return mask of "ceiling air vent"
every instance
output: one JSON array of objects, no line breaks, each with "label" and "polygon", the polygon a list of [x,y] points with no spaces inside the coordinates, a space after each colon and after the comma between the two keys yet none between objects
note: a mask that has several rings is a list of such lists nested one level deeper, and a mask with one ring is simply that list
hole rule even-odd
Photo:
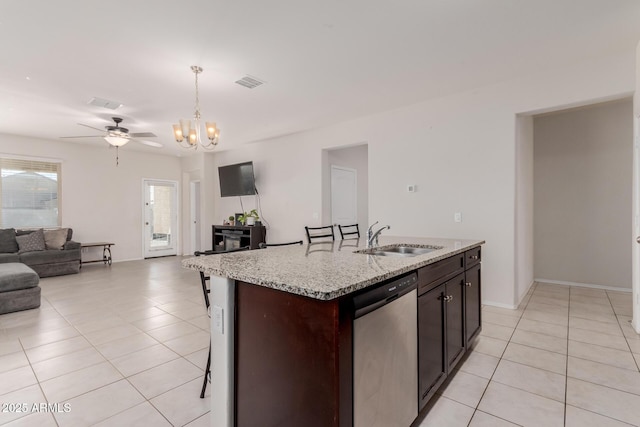
[{"label": "ceiling air vent", "polygon": [[123,104],[119,102],[109,100],[96,97],[94,97],[88,101],[88,104],[94,106],[105,108],[109,109],[114,110],[122,106]]},{"label": "ceiling air vent", "polygon": [[252,89],[261,85],[265,83],[265,82],[255,77],[254,77],[247,75],[236,81],[234,82],[236,83],[247,88]]}]

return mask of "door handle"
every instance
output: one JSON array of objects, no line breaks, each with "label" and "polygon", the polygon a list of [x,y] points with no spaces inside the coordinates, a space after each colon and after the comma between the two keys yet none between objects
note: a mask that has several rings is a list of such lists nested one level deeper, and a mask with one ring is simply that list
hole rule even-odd
[{"label": "door handle", "polygon": [[640,236],[639,237],[638,236],[636,240],[638,244],[639,242],[640,244]]},{"label": "door handle", "polygon": [[147,222],[145,222],[145,225],[149,225],[149,223]]}]

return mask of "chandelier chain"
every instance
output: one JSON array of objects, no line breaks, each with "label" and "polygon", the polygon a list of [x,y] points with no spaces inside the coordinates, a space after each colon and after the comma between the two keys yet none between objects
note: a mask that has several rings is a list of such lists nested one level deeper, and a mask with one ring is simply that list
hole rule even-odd
[{"label": "chandelier chain", "polygon": [[199,100],[199,95],[198,78],[198,74],[200,73],[199,69],[194,71],[195,75],[195,90],[196,94],[195,113],[195,117],[196,119],[200,119]]}]

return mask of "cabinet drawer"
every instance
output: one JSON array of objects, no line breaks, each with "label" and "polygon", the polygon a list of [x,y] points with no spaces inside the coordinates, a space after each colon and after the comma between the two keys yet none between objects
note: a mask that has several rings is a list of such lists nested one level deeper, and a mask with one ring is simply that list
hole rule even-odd
[{"label": "cabinet drawer", "polygon": [[465,269],[467,269],[481,261],[481,247],[479,246],[477,247],[467,251],[464,253],[465,261]]},{"label": "cabinet drawer", "polygon": [[418,271],[418,293],[421,294],[431,289],[459,273],[464,269],[464,254],[459,254],[453,256],[421,268]]}]

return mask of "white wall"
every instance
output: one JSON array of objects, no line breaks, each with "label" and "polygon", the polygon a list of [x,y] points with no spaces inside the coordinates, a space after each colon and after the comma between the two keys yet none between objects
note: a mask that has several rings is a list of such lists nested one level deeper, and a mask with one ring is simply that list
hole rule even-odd
[{"label": "white wall", "polygon": [[[483,251],[483,299],[485,303],[513,307],[520,301],[517,289],[524,289],[529,283],[519,284],[515,268],[516,146],[516,115],[564,105],[575,105],[632,94],[634,83],[635,52],[626,52],[616,56],[596,59],[561,70],[546,70],[539,74],[442,98],[387,112],[301,133],[244,145],[240,149],[220,152],[214,155],[214,166],[250,160],[256,164],[257,185],[262,195],[263,216],[270,222],[269,239],[284,241],[302,239],[304,224],[320,223],[312,215],[322,213],[322,150],[352,145],[367,141],[369,156],[369,217],[391,225],[395,235],[486,239],[487,243]],[[208,219],[217,223],[240,208],[237,199],[218,199]],[[406,193],[406,184],[418,184],[419,192]],[[453,223],[453,212],[462,212],[462,223]]]},{"label": "white wall", "polygon": [[535,280],[569,282],[631,289],[631,252],[628,242],[633,230],[629,220],[632,210],[632,101],[629,99],[540,116],[534,119],[535,207]]},{"label": "white wall", "polygon": [[520,115],[516,119],[516,194],[515,221],[516,228],[515,243],[516,303],[520,303],[533,283],[534,274],[534,146],[533,117]]},{"label": "white wall", "polygon": [[151,153],[127,150],[126,146],[119,150],[120,164],[116,166],[116,151],[107,147],[89,146],[64,142],[0,134],[0,154],[56,159],[62,161],[62,226],[74,228],[73,239],[80,242],[101,241],[111,241],[115,243],[112,252],[114,261],[143,258],[142,232],[143,210],[143,195],[142,182],[143,178],[163,179],[181,181],[180,162],[178,158]]},{"label": "white wall", "polygon": [[[327,164],[323,168],[323,224],[331,224],[331,165],[350,168],[357,170],[357,221],[362,234],[368,226],[368,148],[366,144],[357,146],[334,150],[327,150]],[[338,233],[337,228],[334,232]]]}]

